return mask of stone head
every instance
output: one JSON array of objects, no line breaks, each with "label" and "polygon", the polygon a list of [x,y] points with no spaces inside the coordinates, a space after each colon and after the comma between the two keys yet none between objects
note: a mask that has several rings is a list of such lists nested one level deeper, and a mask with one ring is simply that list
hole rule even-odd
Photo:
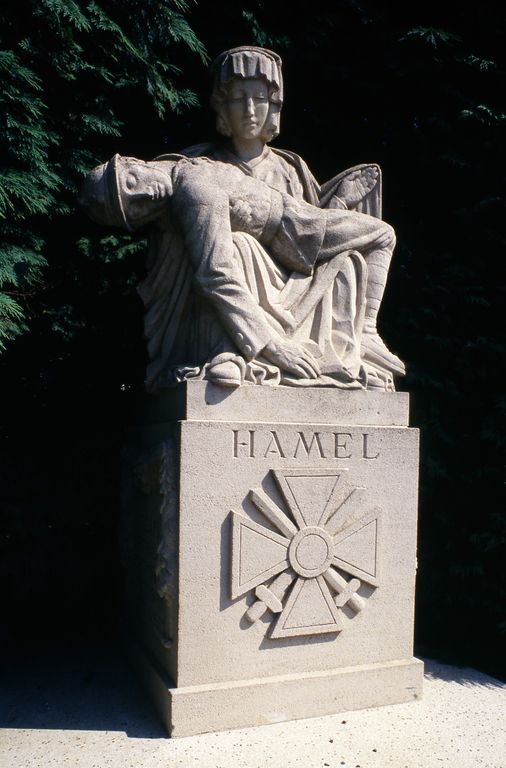
[{"label": "stone head", "polygon": [[170,174],[165,172],[155,163],[149,163],[130,157],[122,157],[116,154],[111,160],[93,169],[85,181],[78,202],[90,218],[98,223],[121,227],[132,231],[156,218],[165,206],[172,191],[172,184]]},{"label": "stone head", "polygon": [[211,73],[213,81],[211,100],[211,104],[217,116],[217,129],[222,135],[244,139],[261,138],[264,143],[275,138],[279,133],[279,124],[283,95],[283,88],[280,56],[266,49],[250,46],[246,46],[226,51],[218,56],[211,66]]}]

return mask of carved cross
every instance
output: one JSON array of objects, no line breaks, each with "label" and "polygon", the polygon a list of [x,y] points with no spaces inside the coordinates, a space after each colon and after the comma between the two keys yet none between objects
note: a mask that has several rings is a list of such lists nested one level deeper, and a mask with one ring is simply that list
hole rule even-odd
[{"label": "carved cross", "polygon": [[262,488],[251,489],[249,498],[256,508],[274,527],[268,528],[239,513],[232,512],[232,572],[231,591],[233,600],[254,589],[256,600],[245,614],[251,624],[261,619],[268,610],[278,616],[271,633],[272,638],[339,632],[344,628],[342,608],[347,605],[356,614],[365,608],[365,599],[358,593],[363,582],[378,587],[378,550],[380,511],[376,508],[364,510],[365,488],[351,485],[347,479],[347,470],[284,469],[271,471],[288,512],[284,511]]}]

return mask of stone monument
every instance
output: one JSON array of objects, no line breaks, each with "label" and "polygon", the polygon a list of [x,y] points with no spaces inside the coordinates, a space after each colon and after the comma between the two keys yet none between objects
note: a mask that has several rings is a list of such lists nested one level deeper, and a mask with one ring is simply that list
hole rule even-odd
[{"label": "stone monument", "polygon": [[148,161],[117,156],[90,172],[80,202],[95,221],[132,230],[145,225],[149,233],[147,276],[138,290],[146,307],[145,332],[148,341],[147,400],[125,459],[124,503],[125,515],[124,555],[128,571],[129,619],[127,629],[139,663],[170,734],[177,736],[312,716],[408,700],[420,696],[423,666],[412,654],[417,508],[418,432],[408,427],[409,395],[395,392],[394,376],[404,374],[404,365],[379,336],[376,323],[395,243],[394,229],[381,219],[381,173],[377,164],[356,165],[320,187],[299,155],[268,146],[278,134],[283,95],[281,61],[275,52],[248,46],[225,51],[212,65],[212,103],[222,139]]}]

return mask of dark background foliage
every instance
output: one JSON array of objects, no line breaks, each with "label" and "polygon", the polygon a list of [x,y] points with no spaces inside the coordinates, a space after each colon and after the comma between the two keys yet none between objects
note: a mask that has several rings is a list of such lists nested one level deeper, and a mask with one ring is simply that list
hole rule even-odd
[{"label": "dark background foliage", "polygon": [[399,385],[412,393],[412,425],[422,428],[419,564],[416,635],[418,652],[504,675],[504,559],[506,532],[503,486],[504,442],[504,354],[505,80],[506,18],[500,4],[416,1],[398,6],[377,2],[334,0],[290,5],[253,1],[186,4],[180,0],[73,0],[7,0],[0,11],[3,49],[10,55],[0,59],[2,101],[0,191],[0,315],[5,351],[0,361],[3,390],[0,453],[2,465],[1,508],[2,630],[6,646],[42,644],[115,632],[122,579],[117,542],[121,443],[135,399],[141,395],[145,355],[142,337],[142,310],[134,288],[143,271],[142,240],[105,233],[75,210],[75,194],[85,170],[116,152],[148,158],[214,137],[213,121],[207,110],[208,87],[205,58],[237,44],[259,44],[276,49],[284,60],[285,92],[281,136],[276,145],[301,153],[320,182],[353,163],[378,161],[384,170],[384,216],[398,231],[398,245],[381,314],[381,333],[408,365],[408,376]]}]

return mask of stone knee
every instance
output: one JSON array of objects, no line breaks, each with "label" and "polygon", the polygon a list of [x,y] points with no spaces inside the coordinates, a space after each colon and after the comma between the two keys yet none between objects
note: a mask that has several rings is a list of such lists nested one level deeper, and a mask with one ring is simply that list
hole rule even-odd
[{"label": "stone knee", "polygon": [[387,249],[393,252],[396,242],[396,236],[395,231],[391,225],[381,220],[381,226],[376,243],[376,248]]}]

